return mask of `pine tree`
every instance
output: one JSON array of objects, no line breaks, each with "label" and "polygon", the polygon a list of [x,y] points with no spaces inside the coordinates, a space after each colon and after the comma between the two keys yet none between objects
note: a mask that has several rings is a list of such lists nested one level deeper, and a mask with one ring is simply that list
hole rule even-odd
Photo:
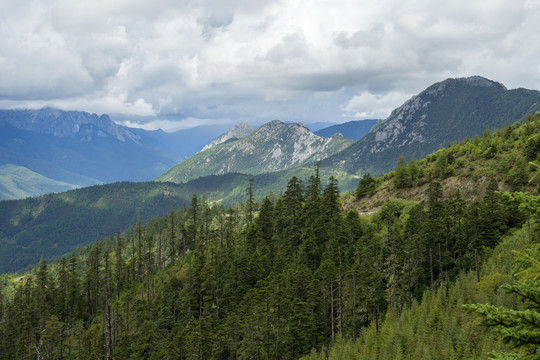
[{"label": "pine tree", "polygon": [[413,154],[409,162],[408,167],[409,172],[411,181],[413,181],[417,179],[420,175],[420,169],[417,162],[416,162],[414,154]]},{"label": "pine tree", "polygon": [[254,179],[250,177],[249,181],[247,195],[248,195],[247,206],[247,219],[248,223],[251,223],[253,219],[253,215],[255,208],[255,206],[253,188]]},{"label": "pine tree", "polygon": [[442,187],[439,182],[431,182],[427,190],[427,209],[426,213],[427,219],[424,226],[428,248],[431,289],[434,293],[435,279],[435,272],[436,262],[438,265],[439,279],[442,281],[444,277],[443,261],[442,257],[443,253],[442,244],[445,240],[444,225],[443,221],[444,217],[444,202],[443,198]]},{"label": "pine tree", "polygon": [[115,275],[114,277],[116,281],[116,289],[117,293],[121,292],[123,288],[125,280],[125,276],[124,272],[126,267],[125,262],[123,257],[124,247],[124,243],[119,230],[117,233],[116,241],[115,262]]},{"label": "pine tree", "polygon": [[363,175],[363,176],[359,182],[356,191],[356,195],[359,199],[369,194],[372,194],[375,189],[376,183],[375,179],[372,178],[370,173],[368,172]]},{"label": "pine tree", "polygon": [[482,203],[480,218],[481,223],[480,234],[482,238],[483,246],[494,247],[501,235],[500,230],[502,226],[501,217],[501,208],[497,192],[498,190],[498,185],[495,178],[490,178]]},{"label": "pine tree", "polygon": [[[172,208],[169,214],[168,239],[168,258],[174,266],[176,260],[177,254],[177,236],[175,218],[175,212]],[[196,205],[197,201],[195,195],[192,201],[192,207]]]},{"label": "pine tree", "polygon": [[410,185],[410,175],[407,166],[406,160],[404,155],[403,154],[399,157],[394,179],[394,184],[396,188],[402,188],[406,187]]}]

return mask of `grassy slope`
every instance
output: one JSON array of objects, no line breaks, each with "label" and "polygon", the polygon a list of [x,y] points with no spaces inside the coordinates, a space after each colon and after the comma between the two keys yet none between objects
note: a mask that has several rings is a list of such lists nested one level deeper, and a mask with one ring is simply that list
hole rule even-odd
[{"label": "grassy slope", "polygon": [[9,164],[0,166],[0,200],[20,199],[46,193],[61,192],[77,188],[76,185],[66,183],[54,180],[32,171],[24,167]]}]

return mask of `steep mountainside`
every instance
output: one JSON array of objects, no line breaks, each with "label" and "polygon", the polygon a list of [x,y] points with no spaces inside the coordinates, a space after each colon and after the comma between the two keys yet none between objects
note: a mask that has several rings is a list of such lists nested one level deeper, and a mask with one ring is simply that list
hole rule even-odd
[{"label": "steep mountainside", "polygon": [[236,125],[227,132],[212,140],[210,144],[204,146],[203,151],[211,148],[231,140],[241,139],[249,135],[253,130],[251,126],[247,122],[243,122]]},{"label": "steep mountainside", "polygon": [[[0,110],[0,165],[12,165],[24,167],[47,178],[76,186],[86,186],[106,182],[125,180],[139,181],[152,179],[177,162],[180,158],[154,143],[149,143],[127,128],[117,125],[106,115],[99,116],[83,112],[68,112],[49,108],[40,110]],[[29,188],[30,193],[39,194],[58,190],[56,187],[48,187],[46,181],[42,183],[36,182],[33,190]]]},{"label": "steep mountainside", "polygon": [[518,121],[523,121],[527,115],[540,110],[540,91],[521,89],[508,90],[504,85],[478,76],[466,78],[450,79],[434,84],[393,111],[387,119],[378,121],[364,138],[339,154],[323,162],[323,165],[332,168],[338,167],[354,174],[370,171],[374,174],[380,174],[393,168],[402,153],[409,159],[413,154],[417,159],[455,140],[460,141],[469,136],[480,135],[483,131],[497,129]]},{"label": "steep mountainside", "polygon": [[377,121],[373,119],[367,119],[365,120],[352,121],[336,125],[330,126],[320,130],[316,131],[315,134],[322,137],[330,137],[335,134],[340,133],[344,136],[349,139],[355,140],[359,140],[369,133],[370,130]]},{"label": "steep mountainside", "polygon": [[183,182],[200,177],[210,175],[216,175],[234,172],[253,175],[290,169],[305,164],[312,164],[317,160],[326,158],[344,149],[353,142],[340,135],[336,135],[330,138],[323,138],[314,134],[301,124],[288,124],[275,120],[260,127],[249,135],[241,139],[224,143],[201,152],[177,165],[155,180],[160,181]]}]

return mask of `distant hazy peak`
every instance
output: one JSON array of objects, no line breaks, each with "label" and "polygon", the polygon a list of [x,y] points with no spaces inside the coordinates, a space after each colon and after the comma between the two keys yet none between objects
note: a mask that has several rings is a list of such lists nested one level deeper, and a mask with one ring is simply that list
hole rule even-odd
[{"label": "distant hazy peak", "polygon": [[86,112],[78,111],[65,111],[49,107],[36,110],[0,110],[0,122],[5,122],[10,124],[19,129],[32,131],[44,134],[48,134],[58,137],[78,137],[82,140],[87,141],[91,140],[94,136],[103,137],[108,135],[122,142],[128,140],[139,142],[141,138],[124,127],[113,122],[108,115],[105,114],[100,116]]},{"label": "distant hazy peak", "polygon": [[232,139],[239,139],[243,138],[247,136],[253,132],[253,128],[246,122],[241,122],[231,128],[228,132],[223,134],[211,141],[211,143],[205,146],[201,151],[204,151],[211,148],[228,141]]}]

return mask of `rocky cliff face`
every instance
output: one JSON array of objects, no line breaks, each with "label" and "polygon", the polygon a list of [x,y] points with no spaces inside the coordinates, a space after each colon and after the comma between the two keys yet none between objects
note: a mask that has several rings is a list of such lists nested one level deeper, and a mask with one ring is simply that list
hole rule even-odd
[{"label": "rocky cliff face", "polygon": [[158,178],[159,181],[183,182],[203,176],[210,175],[218,175],[233,172],[253,175],[284,170],[312,162],[326,158],[342,150],[354,142],[340,135],[336,135],[330,138],[323,138],[314,134],[302,124],[288,124],[275,120],[260,127],[249,135],[239,140],[227,142],[205,150],[177,165]]},{"label": "rocky cliff face", "polygon": [[252,132],[253,132],[253,128],[246,122],[241,122],[233,127],[226,133],[221,135],[215,139],[209,144],[204,147],[201,151],[204,151],[231,140],[241,139],[247,136]]},{"label": "rocky cliff face", "polygon": [[[442,82],[434,84],[419,94],[411,98],[402,105],[394,110],[388,118],[377,122],[370,131],[374,135],[374,139],[368,147],[367,151],[371,153],[376,153],[392,147],[401,147],[415,143],[424,143],[428,141],[433,130],[429,127],[438,121],[434,118],[438,115],[433,113],[433,109],[439,102],[451,102],[456,99],[450,97],[450,93],[455,93],[456,91],[474,88],[479,88],[474,90],[481,92],[487,91],[492,92],[507,91],[506,87],[499,83],[477,76],[467,78],[449,79]],[[470,112],[471,116],[475,112],[471,108]],[[440,118],[446,114],[440,114]]]}]

